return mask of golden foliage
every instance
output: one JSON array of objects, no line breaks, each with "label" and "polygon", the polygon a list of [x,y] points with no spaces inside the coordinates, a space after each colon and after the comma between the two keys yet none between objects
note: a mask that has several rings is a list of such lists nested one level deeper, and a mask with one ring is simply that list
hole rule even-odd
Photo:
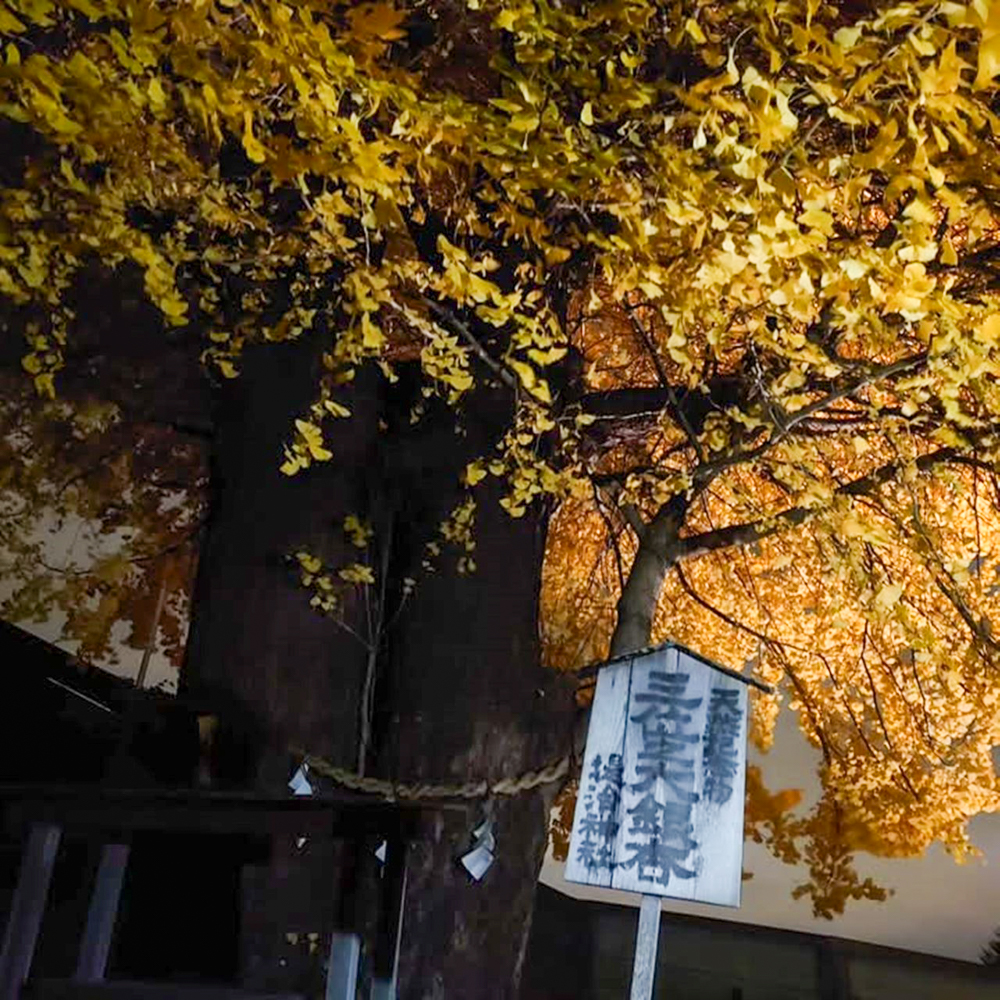
[{"label": "golden foliage", "polygon": [[128,627],[118,638],[133,649],[144,649],[149,642],[162,586],[165,598],[157,626],[156,646],[179,667],[186,631],[187,607],[195,570],[196,534],[203,512],[206,458],[200,445],[166,427],[124,420],[119,408],[92,398],[81,400],[72,409],[64,402],[25,398],[25,388],[4,380],[8,394],[0,406],[0,572],[4,585],[0,615],[11,621],[43,622],[62,617],[64,638],[78,643],[77,652],[85,660],[116,659],[112,630],[120,623]]},{"label": "golden foliage", "polygon": [[[961,859],[970,852],[964,827],[970,817],[1000,805],[991,749],[1000,742],[994,621],[1000,621],[1000,516],[995,477],[976,468],[952,469],[935,477],[905,472],[875,493],[816,510],[807,523],[732,550],[709,552],[683,562],[666,582],[656,611],[655,634],[667,635],[725,663],[744,666],[787,693],[754,701],[755,740],[766,749],[781,700],[798,713],[805,734],[821,753],[824,796],[809,827],[797,826],[797,836],[814,835],[813,852],[834,846],[892,856],[916,855],[938,840]],[[550,658],[564,668],[598,658],[606,652],[621,582],[634,554],[634,542],[592,504],[578,503],[559,512],[550,537],[543,583],[544,618]],[[757,519],[765,523],[770,482],[756,488],[742,468],[730,484],[717,480],[689,529],[707,531],[756,495]],[[831,470],[830,483],[851,479],[845,446],[842,465]],[[820,455],[814,452],[801,467],[820,470]],[[866,457],[879,450],[874,439]]]},{"label": "golden foliage", "polygon": [[[824,796],[809,829],[814,900],[827,909],[842,904],[850,848],[914,854],[936,839],[963,855],[967,819],[999,802],[989,751],[997,740],[996,573],[1000,345],[997,111],[1000,35],[997,4],[942,2],[839,4],[817,0],[635,0],[557,5],[528,0],[335,5],[310,0],[176,3],[163,0],[3,0],[0,112],[41,140],[41,152],[0,195],[0,293],[17,308],[27,345],[23,363],[41,395],[52,395],[75,327],[70,291],[85,261],[138,269],[165,325],[199,332],[207,364],[225,378],[237,375],[244,345],[318,334],[329,344],[314,407],[290,421],[285,473],[337,458],[324,442],[324,422],[345,416],[334,395],[362,363],[377,363],[390,381],[405,358],[419,359],[424,391],[460,409],[479,385],[509,392],[512,418],[496,449],[465,471],[470,490],[488,473],[505,483],[504,507],[516,518],[537,500],[559,501],[545,569],[545,632],[552,661],[569,668],[604,652],[638,540],[631,526],[682,500],[684,523],[658,604],[654,629],[779,684],[780,695],[755,707],[757,739],[765,744],[780,700],[787,699],[823,756]],[[660,392],[653,409],[615,410],[614,395]],[[467,553],[471,511],[446,526]]]},{"label": "golden foliage", "polygon": [[565,861],[568,855],[578,793],[578,779],[570,779],[557,796],[552,808],[553,817],[549,829],[550,840],[554,859],[558,861]]}]

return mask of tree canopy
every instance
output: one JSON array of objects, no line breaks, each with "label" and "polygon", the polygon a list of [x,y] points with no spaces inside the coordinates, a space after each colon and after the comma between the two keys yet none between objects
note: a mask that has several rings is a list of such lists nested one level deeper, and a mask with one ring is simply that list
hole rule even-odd
[{"label": "tree canopy", "polygon": [[[951,2],[457,0],[359,4],[216,0],[3,0],[0,111],[24,156],[6,164],[0,203],[0,282],[9,330],[26,338],[21,363],[44,399],[69,378],[78,329],[86,324],[80,289],[94,266],[140,279],[164,344],[194,344],[214,380],[237,378],[245,345],[318,336],[326,353],[312,406],[290,417],[281,470],[291,478],[338,458],[325,429],[351,417],[342,389],[368,364],[390,381],[417,367],[423,383],[411,420],[434,398],[467,415],[481,387],[506,393],[510,417],[494,448],[466,466],[467,497],[441,529],[473,571],[475,499],[482,480],[497,479],[512,518],[534,503],[555,503],[543,581],[543,627],[551,664],[570,670],[618,648],[668,635],[778,685],[778,696],[756,702],[757,739],[765,745],[784,699],[822,756],[823,801],[797,828],[761,805],[759,833],[791,857],[805,849],[816,907],[826,913],[875,890],[847,877],[850,849],[914,855],[936,840],[965,856],[967,819],[1000,803],[990,751],[1000,741],[997,619],[1000,590],[999,214],[1000,6]],[[299,556],[310,586],[336,591],[307,551]],[[92,342],[87,353],[123,350],[121,333]]]}]

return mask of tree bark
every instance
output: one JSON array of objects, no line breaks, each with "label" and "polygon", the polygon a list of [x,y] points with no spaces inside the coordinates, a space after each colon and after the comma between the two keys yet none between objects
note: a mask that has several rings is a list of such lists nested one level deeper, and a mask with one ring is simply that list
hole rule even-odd
[{"label": "tree bark", "polygon": [[[537,594],[544,543],[544,518],[509,519],[491,495],[480,499],[476,574],[458,578],[454,554],[443,554],[438,571],[423,578],[418,570],[427,543],[460,497],[458,478],[466,460],[489,449],[510,399],[483,399],[483,411],[468,413],[465,437],[454,436],[454,411],[444,409],[405,433],[379,433],[379,418],[394,419],[382,385],[360,377],[346,402],[355,414],[327,436],[334,458],[290,479],[278,471],[282,445],[315,393],[318,359],[314,345],[299,343],[248,351],[240,377],[222,388],[217,412],[211,517],[200,563],[183,689],[237,722],[228,740],[230,767],[222,767],[222,779],[280,791],[289,777],[289,744],[298,744],[351,770],[357,765],[359,705],[368,663],[364,647],[311,607],[286,556],[304,546],[335,566],[357,557],[344,545],[339,525],[350,511],[379,522],[392,510],[392,547],[386,612],[391,618],[403,576],[422,577],[385,639],[377,664],[375,746],[368,773],[403,780],[493,780],[542,766],[567,751],[573,715],[572,685],[539,667]],[[488,805],[473,802],[468,819],[443,818],[412,851],[401,957],[400,997],[515,998],[546,836],[549,804],[558,788],[552,785],[493,803],[498,859],[481,883],[474,883],[458,863]],[[333,919],[335,867],[351,863],[334,855],[302,859],[290,843],[281,845],[268,871],[251,872],[244,884],[244,983],[260,989],[300,988],[309,978],[282,950],[285,932],[321,930]],[[240,768],[258,750],[258,766]]]},{"label": "tree bark", "polygon": [[[687,511],[687,501],[681,495],[663,506],[649,523],[640,525],[637,513],[632,519],[638,540],[638,548],[618,601],[616,625],[611,638],[609,652],[611,658],[638,651],[650,645],[652,637],[652,626],[658,600],[667,574],[681,556],[682,544],[679,535]],[[579,715],[574,726],[574,748],[582,758],[585,747],[590,717],[589,709]]]},{"label": "tree bark", "polygon": [[[232,749],[216,777],[224,783],[250,782],[272,790],[283,790],[288,779],[289,745],[298,744],[341,765],[354,766],[357,741],[357,706],[365,654],[362,645],[311,606],[288,556],[304,547],[336,565],[353,558],[338,526],[347,513],[363,510],[368,502],[365,470],[373,464],[377,438],[377,395],[370,384],[354,387],[345,400],[357,414],[350,431],[335,437],[336,458],[290,478],[279,471],[283,445],[294,434],[293,421],[314,399],[320,363],[318,344],[307,341],[248,349],[240,377],[224,385],[217,396],[209,525],[201,551],[183,679],[183,691],[219,708],[224,722],[237,720]],[[241,769],[239,757],[258,757],[256,768]]]},{"label": "tree bark", "polygon": [[[376,462],[378,395],[366,379],[341,397],[357,414],[348,433],[334,431],[335,458],[290,478],[279,472],[283,446],[294,432],[293,420],[314,400],[321,356],[318,342],[302,341],[248,349],[239,378],[220,387],[216,394],[209,521],[200,556],[181,693],[221,720],[212,745],[212,781],[215,786],[241,786],[285,795],[293,761],[289,748],[295,744],[350,769],[356,763],[359,700],[365,659],[365,648],[330,619],[312,609],[289,556],[304,547],[335,567],[355,558],[339,527],[348,512],[362,513],[368,501],[368,469]],[[339,916],[344,846],[319,839],[300,845],[289,835],[272,841],[270,857],[242,869],[238,963],[243,987],[259,990],[316,992],[321,986],[323,949],[313,954],[287,944],[287,933],[330,932]],[[231,891],[217,876],[201,890],[208,894]],[[217,857],[219,871],[234,863],[231,858]]]},{"label": "tree bark", "polygon": [[650,644],[653,619],[657,603],[666,575],[678,557],[678,536],[685,516],[686,504],[682,498],[676,498],[661,509],[639,534],[639,546],[617,606],[617,620],[610,647],[612,657],[644,648]]},{"label": "tree bark", "polygon": [[[547,521],[540,513],[513,520],[498,507],[498,494],[484,485],[477,490],[476,572],[461,578],[455,571],[455,554],[445,551],[436,572],[421,579],[389,641],[388,667],[381,692],[381,751],[378,770],[401,779],[493,780],[537,769],[568,751],[575,706],[570,680],[540,668],[538,595]],[[400,997],[409,1000],[450,997],[503,999],[517,997],[538,875],[546,846],[549,808],[559,785],[550,785],[516,795],[472,804],[467,817],[446,816],[412,852],[409,870],[411,892],[405,916],[400,964]],[[466,461],[490,445],[504,402],[482,398],[461,439],[452,434],[453,416],[444,413],[436,429],[432,420],[407,445],[410,473],[404,484],[412,559],[460,497],[458,475]],[[488,816],[493,819],[497,843],[496,860],[481,882],[474,882],[458,859],[472,847],[472,829]]]}]

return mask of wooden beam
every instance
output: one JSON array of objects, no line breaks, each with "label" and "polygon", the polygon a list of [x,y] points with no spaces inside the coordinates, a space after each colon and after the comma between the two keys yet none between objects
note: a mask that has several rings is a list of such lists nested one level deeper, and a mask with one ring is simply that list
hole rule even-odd
[{"label": "wooden beam", "polygon": [[32,983],[32,1000],[306,1000],[301,993],[259,993],[238,988],[211,984],[146,982],[142,981],[110,980],[91,983],[78,983],[71,980],[50,979]]},{"label": "wooden beam", "polygon": [[129,855],[129,845],[113,843],[103,845],[79,953],[77,966],[74,978],[76,982],[96,982],[104,979],[112,940],[122,886]]},{"label": "wooden beam", "polygon": [[369,834],[404,840],[415,839],[421,817],[430,812],[457,810],[465,813],[467,806],[447,802],[416,805],[390,802],[355,793],[328,794],[307,797],[257,796],[241,793],[114,789],[101,786],[0,786],[0,798],[10,819],[27,823],[42,820],[58,824],[107,831],[156,830],[160,831],[183,830],[205,833],[245,833],[261,835],[315,835],[360,837]]},{"label": "wooden beam", "polygon": [[22,986],[28,976],[43,915],[53,868],[61,837],[61,828],[49,823],[34,823],[30,829],[22,857],[22,863],[12,901],[0,957],[0,1000],[18,1000]]}]

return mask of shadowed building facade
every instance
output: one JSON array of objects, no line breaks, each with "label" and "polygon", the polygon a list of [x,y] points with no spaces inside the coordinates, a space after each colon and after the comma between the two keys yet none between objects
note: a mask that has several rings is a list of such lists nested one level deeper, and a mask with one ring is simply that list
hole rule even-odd
[{"label": "shadowed building facade", "polygon": [[[1000,969],[848,940],[665,912],[662,916],[654,996],[669,1000],[942,1000],[991,1000],[1000,995]],[[636,927],[635,908],[575,899],[539,884],[521,1000],[617,1000],[628,995]]]}]

